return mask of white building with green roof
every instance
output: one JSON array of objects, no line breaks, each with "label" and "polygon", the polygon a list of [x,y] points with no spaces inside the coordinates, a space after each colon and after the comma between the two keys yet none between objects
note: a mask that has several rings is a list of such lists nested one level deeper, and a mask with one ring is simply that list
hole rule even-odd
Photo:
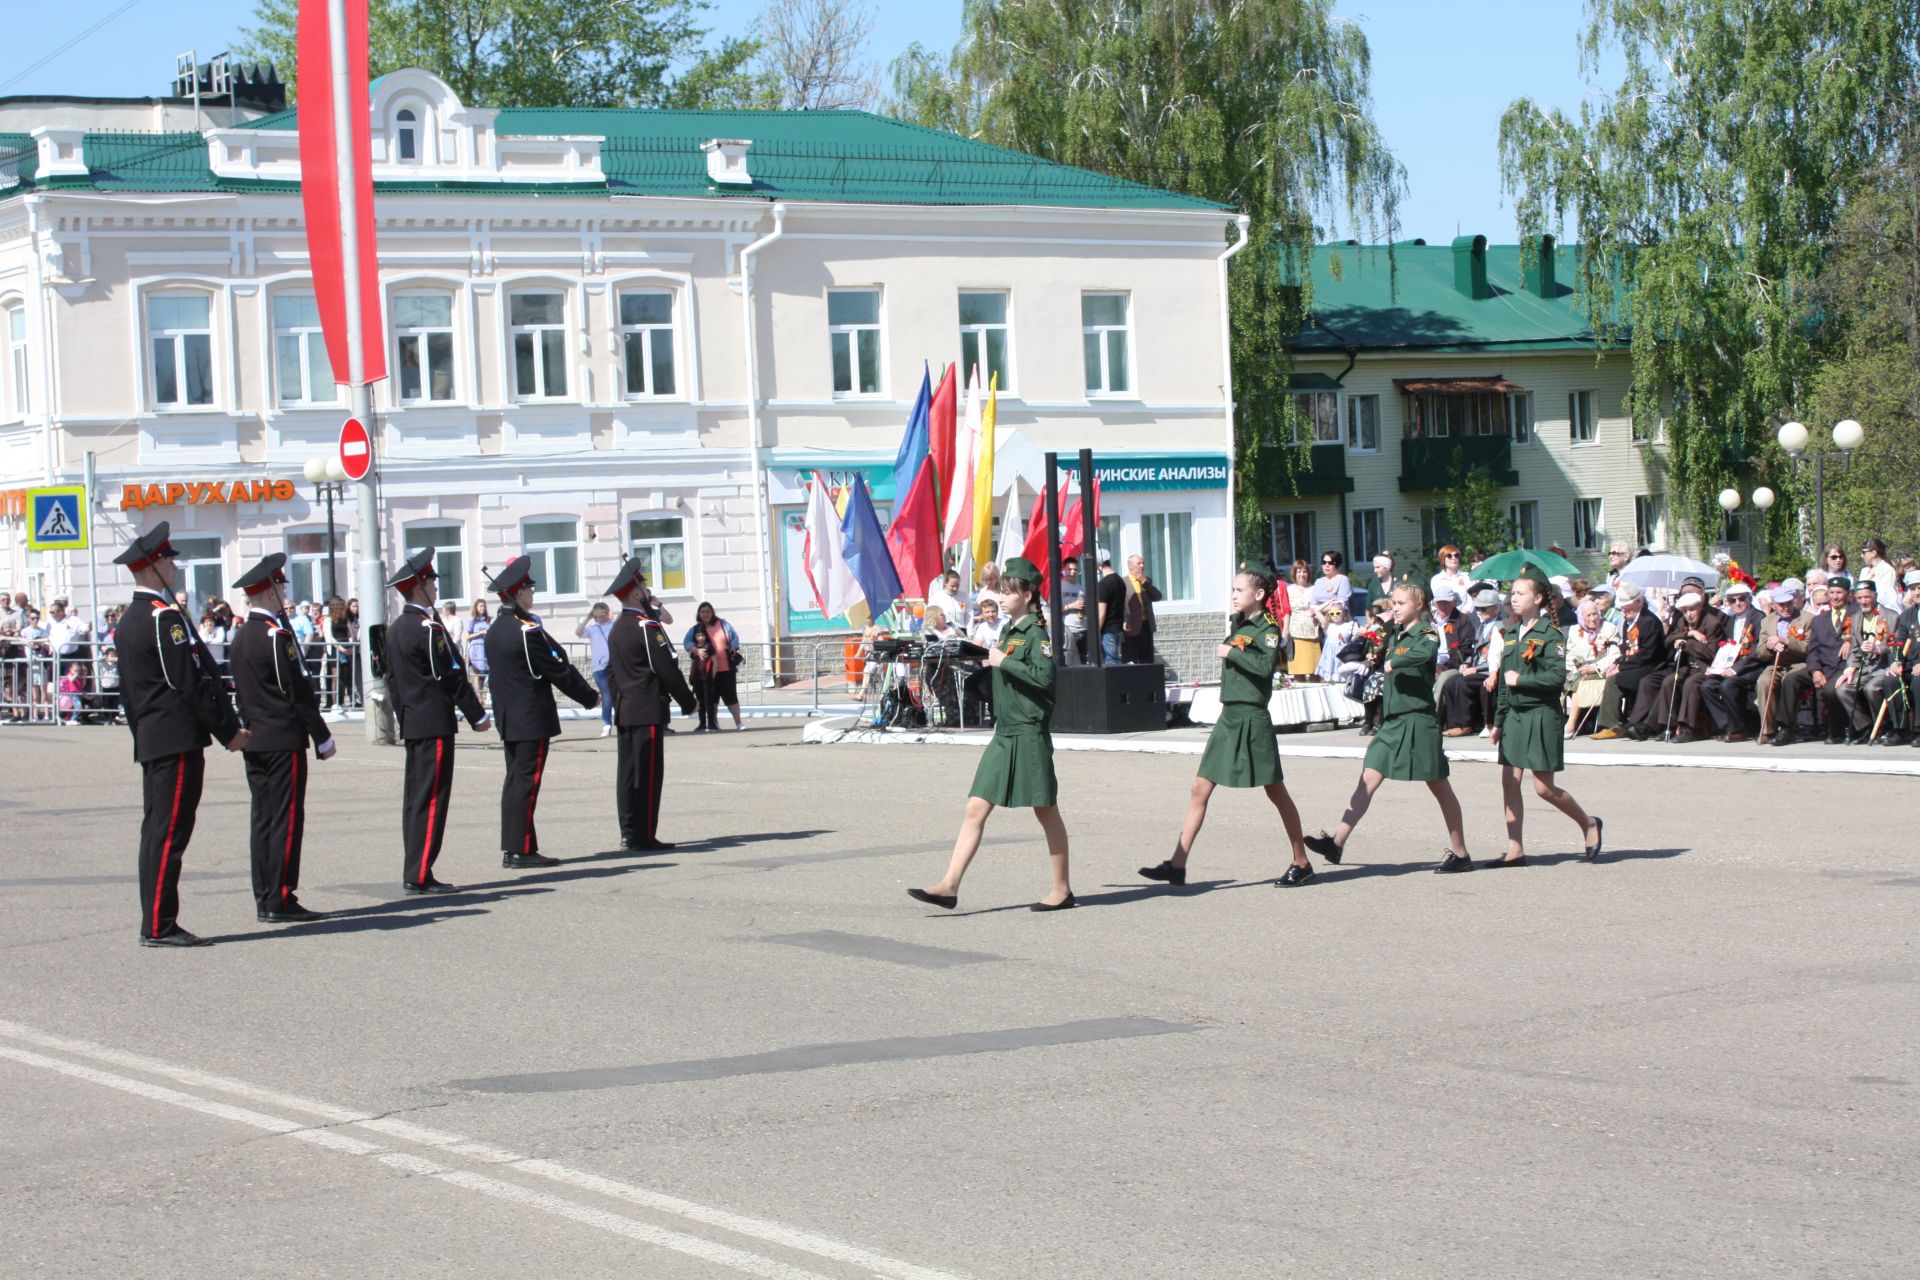
[{"label": "white building with green roof", "polygon": [[[1160,612],[1170,631],[1213,627],[1232,567],[1224,261],[1238,239],[1232,210],[864,113],[499,109],[467,106],[430,73],[410,69],[377,80],[371,100],[380,276],[393,376],[375,392],[387,548],[439,546],[448,596],[472,599],[483,571],[524,550],[535,556],[549,613],[580,614],[630,550],[680,617],[708,599],[750,640],[836,629],[813,612],[796,559],[795,523],[810,475],[864,472],[885,507],[892,460],[926,364],[969,359],[1000,375],[998,489],[1031,511],[1043,453],[1093,447],[1109,469],[1103,538],[1118,557],[1139,551],[1169,595]],[[288,551],[301,598],[325,594],[325,520],[301,466],[331,452],[344,410],[318,335],[301,211],[295,116],[282,111],[199,131],[111,132],[74,107],[0,99],[0,491],[78,479],[86,453],[98,462],[97,540],[110,545],[157,518],[171,519],[195,597],[218,595],[256,555]],[[0,586],[85,597],[85,557],[27,554],[12,514],[0,521]]]}]

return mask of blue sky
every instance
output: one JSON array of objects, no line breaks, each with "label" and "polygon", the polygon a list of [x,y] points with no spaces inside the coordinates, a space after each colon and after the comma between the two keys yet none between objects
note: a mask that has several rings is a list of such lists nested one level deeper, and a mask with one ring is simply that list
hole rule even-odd
[{"label": "blue sky", "polygon": [[[1526,95],[1573,111],[1588,91],[1579,76],[1576,39],[1583,12],[1578,0],[1336,0],[1338,14],[1362,25],[1372,46],[1376,119],[1408,173],[1410,190],[1402,215],[1403,234],[1437,240],[1462,232],[1486,234],[1497,242],[1514,239],[1512,207],[1500,196],[1496,144],[1499,116],[1513,98]],[[26,69],[128,0],[72,0],[56,5],[17,1],[0,59],[0,96],[33,92],[138,96],[161,93],[172,75],[173,54],[193,46],[203,58],[236,42],[253,13],[254,0],[141,0],[65,53],[21,78]],[[931,47],[948,47],[959,32],[959,0],[880,0],[872,53],[882,66],[915,39]],[[740,31],[750,25],[765,0],[715,0],[711,24],[717,31]]]}]

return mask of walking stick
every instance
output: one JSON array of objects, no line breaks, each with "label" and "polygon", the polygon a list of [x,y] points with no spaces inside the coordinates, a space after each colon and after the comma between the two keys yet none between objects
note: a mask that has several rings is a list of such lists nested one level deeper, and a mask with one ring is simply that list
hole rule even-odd
[{"label": "walking stick", "polygon": [[1684,635],[1675,649],[1674,669],[1670,685],[1669,710],[1662,739],[1663,742],[1673,742],[1675,737],[1674,719],[1677,712],[1677,705],[1682,682],[1681,667],[1685,658],[1685,642]]}]

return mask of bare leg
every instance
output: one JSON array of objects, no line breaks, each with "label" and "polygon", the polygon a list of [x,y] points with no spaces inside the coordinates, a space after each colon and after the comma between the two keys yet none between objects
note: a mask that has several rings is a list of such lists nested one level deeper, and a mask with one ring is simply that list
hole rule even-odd
[{"label": "bare leg", "polygon": [[1524,856],[1523,832],[1524,810],[1524,800],[1521,784],[1524,771],[1521,767],[1502,765],[1501,770],[1501,780],[1508,840],[1506,859],[1512,861]]},{"label": "bare leg", "polygon": [[1342,849],[1354,829],[1368,810],[1372,798],[1384,779],[1384,775],[1376,769],[1364,769],[1344,815],[1333,835],[1334,843]]},{"label": "bare leg", "polygon": [[1462,812],[1457,798],[1448,779],[1430,780],[1427,785],[1439,803],[1447,829],[1451,852],[1463,859],[1469,857],[1464,838]]},{"label": "bare leg", "polygon": [[[943,896],[957,896],[960,884],[968,867],[978,850],[987,818],[994,808],[991,803],[978,797],[969,797],[946,876],[926,891]],[[1064,866],[1065,837],[1063,832],[1061,838],[1062,862]]]},{"label": "bare leg", "polygon": [[[1053,881],[1052,891],[1044,901],[1045,905],[1057,905],[1072,896],[1069,878],[1068,836],[1057,806],[1035,807],[1035,815],[1046,837]],[[977,832],[974,839],[977,845],[978,839]]]},{"label": "bare leg", "polygon": [[1298,811],[1284,783],[1277,782],[1264,787],[1265,793],[1279,813],[1290,844],[1292,863],[1296,866],[1310,866],[1303,842],[1303,832]]},{"label": "bare leg", "polygon": [[1189,805],[1171,862],[1174,867],[1185,869],[1193,844],[1204,822],[1211,795],[1217,784],[1203,777],[1196,777],[1190,790]]},{"label": "bare leg", "polygon": [[[1553,773],[1534,771],[1535,792],[1579,825],[1584,835],[1589,838],[1586,842],[1587,847],[1591,847],[1591,838],[1597,834],[1594,822],[1569,792],[1557,784]],[[1517,791],[1518,779],[1516,772],[1515,785]]]},{"label": "bare leg", "polygon": [[736,700],[728,704],[735,725],[736,731],[741,730],[743,727],[740,705]]}]

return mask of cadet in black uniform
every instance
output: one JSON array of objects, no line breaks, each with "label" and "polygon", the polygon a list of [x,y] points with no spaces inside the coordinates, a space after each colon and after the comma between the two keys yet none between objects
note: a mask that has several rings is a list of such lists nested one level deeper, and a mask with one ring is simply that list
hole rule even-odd
[{"label": "cadet in black uniform", "polygon": [[433,547],[415,552],[389,583],[405,599],[405,607],[389,628],[385,643],[388,686],[406,753],[403,793],[403,890],[410,895],[455,892],[458,887],[436,879],[431,873],[444,837],[454,771],[455,736],[459,714],[476,730],[486,732],[492,724],[469,681],[457,647],[434,611],[438,593]]},{"label": "cadet in black uniform", "polygon": [[184,852],[192,834],[204,777],[204,749],[214,736],[230,751],[244,751],[251,740],[230,705],[210,654],[171,599],[177,578],[167,522],[163,521],[133,541],[114,563],[128,567],[138,585],[116,631],[123,705],[143,773],[143,815],[139,851],[139,874],[142,909],[140,939],[144,946],[191,947],[209,943],[177,925],[178,885]]},{"label": "cadet in black uniform", "polygon": [[297,898],[309,770],[304,757],[310,740],[323,762],[338,750],[300,658],[298,643],[283,621],[286,555],[273,552],[233,584],[248,596],[248,614],[236,629],[228,651],[240,713],[252,738],[244,756],[251,799],[251,862],[258,921],[299,922],[326,918],[302,905]]},{"label": "cadet in black uniform", "polygon": [[561,733],[552,691],[555,686],[586,709],[598,706],[598,695],[592,684],[574,668],[559,645],[547,635],[538,616],[530,608],[535,587],[528,556],[513,559],[488,587],[499,595],[503,606],[484,638],[495,708],[508,767],[502,795],[502,832],[503,866],[511,869],[557,865],[558,860],[539,854],[534,817],[550,739]]},{"label": "cadet in black uniform", "polygon": [[678,701],[684,713],[691,714],[696,704],[663,629],[645,608],[645,588],[638,561],[628,560],[607,590],[623,606],[608,635],[609,673],[618,736],[617,807],[623,850],[652,851],[671,849],[673,845],[656,839],[664,773],[664,744],[660,736],[669,717],[668,700]]}]

